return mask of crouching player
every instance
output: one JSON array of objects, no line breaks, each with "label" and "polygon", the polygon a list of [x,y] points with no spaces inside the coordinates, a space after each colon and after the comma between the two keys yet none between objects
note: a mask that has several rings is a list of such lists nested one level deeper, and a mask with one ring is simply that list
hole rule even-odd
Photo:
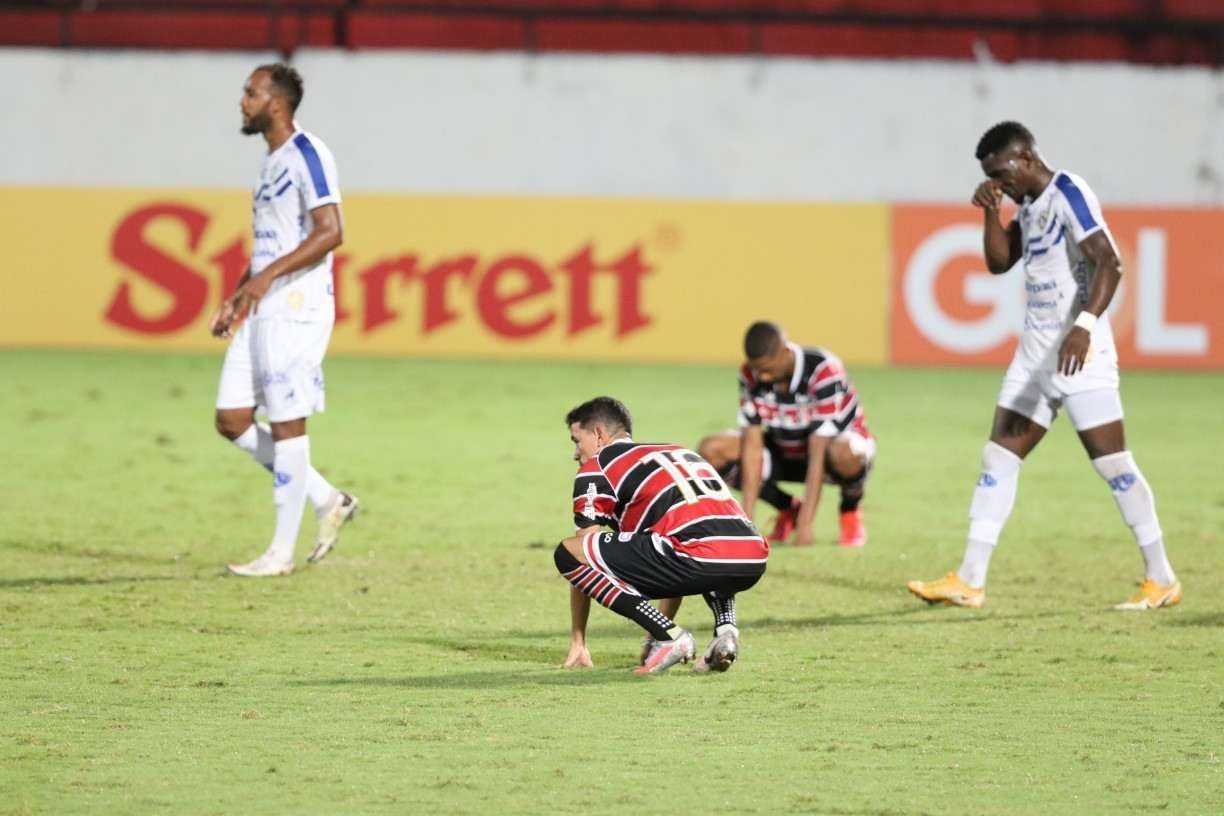
[{"label": "crouching player", "polygon": [[753,587],[764,573],[769,547],[713,467],[695,453],[676,445],[635,443],[631,437],[631,416],[621,401],[600,396],[575,407],[566,418],[579,467],[574,488],[575,535],[560,542],[555,552],[556,567],[571,586],[571,644],[564,667],[593,666],[585,638],[591,599],[642,626],[652,642],[637,673],[659,673],[696,656],[693,636],[653,606],[649,600],[701,594],[714,615],[714,638],[694,666],[697,671],[726,671],[739,655],[735,594]]}]

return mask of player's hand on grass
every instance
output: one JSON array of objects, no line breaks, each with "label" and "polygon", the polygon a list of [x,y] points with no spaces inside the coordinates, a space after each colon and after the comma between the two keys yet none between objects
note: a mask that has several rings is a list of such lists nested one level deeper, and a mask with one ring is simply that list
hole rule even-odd
[{"label": "player's hand on grass", "polygon": [[810,523],[809,525],[801,525],[797,527],[792,539],[792,544],[797,547],[812,546],[814,539]]},{"label": "player's hand on grass", "polygon": [[994,211],[998,209],[1001,203],[1003,193],[997,183],[992,180],[987,180],[978,185],[971,199],[973,205],[988,211]]},{"label": "player's hand on grass", "polygon": [[1080,326],[1073,326],[1064,339],[1059,352],[1058,371],[1067,376],[1071,376],[1083,368],[1090,348],[1091,336],[1089,331]]},{"label": "player's hand on grass", "polygon": [[561,667],[564,668],[593,668],[594,664],[589,651],[585,645],[571,644],[570,651]]}]

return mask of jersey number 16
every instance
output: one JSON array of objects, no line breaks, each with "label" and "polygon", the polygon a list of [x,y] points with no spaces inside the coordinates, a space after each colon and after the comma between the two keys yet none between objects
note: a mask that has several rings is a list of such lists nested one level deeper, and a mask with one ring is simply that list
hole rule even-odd
[{"label": "jersey number 16", "polygon": [[[730,490],[714,468],[691,452],[683,450],[653,452],[644,459],[656,463],[670,476],[688,504],[699,502],[701,496],[725,501],[733,499]],[[693,462],[687,458],[691,456],[698,460]]]}]

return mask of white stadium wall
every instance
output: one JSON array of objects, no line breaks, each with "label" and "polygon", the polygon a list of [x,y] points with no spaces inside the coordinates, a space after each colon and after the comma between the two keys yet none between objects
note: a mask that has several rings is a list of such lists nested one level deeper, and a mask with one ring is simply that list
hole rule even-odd
[{"label": "white stadium wall", "polygon": [[[720,58],[445,52],[349,52],[300,51],[294,59],[307,81],[300,123],[326,140],[336,156],[345,197],[346,241],[335,268],[339,316],[332,349],[353,353],[642,360],[731,360],[746,320],[774,316],[804,340],[827,344],[852,363],[998,364],[1011,354],[1023,306],[1016,275],[993,281],[983,268],[969,196],[980,178],[972,150],[985,127],[1007,117],[1029,124],[1052,165],[1071,168],[1093,183],[1131,272],[1113,313],[1120,354],[1129,366],[1224,369],[1224,260],[1207,236],[1224,233],[1224,77],[1206,69],[1126,66]],[[10,274],[0,304],[0,346],[88,346],[216,350],[205,326],[207,315],[246,265],[250,189],[264,147],[238,134],[240,87],[252,67],[274,55],[0,49],[0,217],[9,229]],[[58,286],[63,307],[50,317],[25,308]]]},{"label": "white stadium wall", "polygon": [[[307,51],[295,57],[308,85],[300,121],[333,146],[347,190],[410,193],[613,196],[755,200],[962,202],[979,177],[971,152],[982,129],[1003,118],[1019,118],[1034,130],[1053,164],[1072,167],[1093,183],[1106,203],[1224,205],[1224,77],[1214,71],[1089,64],[1019,64],[622,56]],[[0,49],[0,184],[244,187],[258,162],[259,145],[237,137],[238,94],[249,67],[272,55],[63,51]]]}]

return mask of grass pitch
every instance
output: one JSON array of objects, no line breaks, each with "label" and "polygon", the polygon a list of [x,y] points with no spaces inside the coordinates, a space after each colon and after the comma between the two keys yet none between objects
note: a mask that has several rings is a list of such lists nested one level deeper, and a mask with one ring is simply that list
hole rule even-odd
[{"label": "grass pitch", "polygon": [[[993,563],[985,609],[926,608],[903,591],[907,578],[934,578],[959,564],[970,494],[1001,371],[852,370],[881,448],[864,507],[872,539],[861,553],[835,548],[835,492],[826,494],[813,549],[777,548],[763,582],[740,598],[743,657],[726,676],[701,677],[682,666],[659,678],[630,676],[640,639],[635,627],[599,607],[592,611],[593,671],[564,672],[568,591],[552,567],[551,548],[570,528],[571,449],[561,417],[577,401],[602,392],[621,396],[635,413],[638,439],[688,442],[733,423],[735,395],[732,368],[330,359],[330,411],[311,421],[313,461],[336,483],[361,495],[365,513],[324,563],[282,580],[225,579],[220,565],[259,554],[271,534],[268,476],[211,431],[211,408],[221,355],[195,356],[0,351],[0,557],[0,813],[411,813],[674,812],[878,814],[1224,812],[1224,596],[1220,558],[1224,520],[1220,375],[1123,374],[1130,444],[1155,493],[1172,560],[1186,589],[1182,607],[1139,615],[1111,612],[1141,574],[1141,560],[1109,496],[1063,418],[1024,467],[1016,509]],[[707,639],[707,609],[690,600],[679,619]]]}]

